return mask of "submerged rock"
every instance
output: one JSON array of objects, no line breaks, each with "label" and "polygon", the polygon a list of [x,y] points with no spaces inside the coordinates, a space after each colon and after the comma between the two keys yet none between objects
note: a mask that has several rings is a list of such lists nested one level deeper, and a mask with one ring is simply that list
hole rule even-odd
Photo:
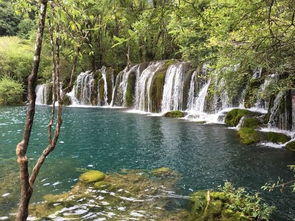
[{"label": "submerged rock", "polygon": [[37,220],[67,220],[71,218],[77,220],[151,220],[172,221],[170,220],[180,221],[187,220],[188,215],[188,211],[179,207],[166,209],[166,205],[171,205],[171,201],[176,199],[168,196],[173,193],[172,188],[177,181],[177,177],[160,177],[156,179],[151,177],[149,172],[147,173],[143,171],[135,170],[124,170],[124,173],[116,173],[108,174],[103,181],[87,183],[80,181],[68,192],[57,195],[48,195],[44,197],[45,201],[30,206],[30,213],[32,217]]},{"label": "submerged rock", "polygon": [[82,174],[79,178],[79,180],[86,183],[90,183],[104,180],[105,178],[105,174],[103,172],[95,170],[90,170]]},{"label": "submerged rock", "polygon": [[152,175],[157,176],[167,176],[174,175],[175,173],[174,171],[169,168],[163,167],[159,168],[158,168],[151,171]]},{"label": "submerged rock", "polygon": [[171,111],[166,113],[165,112],[164,117],[175,118],[181,118],[185,116],[185,114],[183,112],[179,111]]}]

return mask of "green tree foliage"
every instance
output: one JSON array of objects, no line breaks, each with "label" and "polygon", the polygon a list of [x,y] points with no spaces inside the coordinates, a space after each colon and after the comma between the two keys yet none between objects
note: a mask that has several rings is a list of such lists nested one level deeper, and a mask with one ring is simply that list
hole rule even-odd
[{"label": "green tree foliage", "polygon": [[20,17],[16,15],[12,6],[11,1],[0,1],[0,36],[7,36],[16,35],[18,31],[18,25],[20,21]]},{"label": "green tree foliage", "polygon": [[13,105],[20,104],[22,101],[23,89],[22,84],[21,84],[14,80],[8,77],[3,77],[0,81],[0,105]]},{"label": "green tree foliage", "polygon": [[[258,67],[263,68],[264,74],[283,73],[288,75],[269,92],[274,95],[283,88],[288,89],[295,87],[295,58],[294,51],[295,47],[294,0],[269,1],[253,0],[248,1],[236,0],[155,0],[151,1],[143,0],[103,0],[99,1],[91,0],[58,0],[50,2],[44,53],[49,57],[51,53],[50,37],[49,33],[54,33],[54,38],[60,38],[61,66],[62,78],[68,81],[71,71],[72,63],[79,57],[76,72],[89,69],[98,70],[102,65],[111,66],[116,70],[120,70],[127,64],[174,58],[190,61],[196,65],[205,64],[212,68],[218,69],[218,79],[223,79],[225,88],[233,99],[242,92],[237,89],[251,80],[253,70]],[[14,29],[13,34],[17,34],[22,38],[34,37],[29,29],[34,26],[34,23],[36,1],[11,1],[17,13],[13,13],[10,1],[2,0],[0,4],[0,10],[4,10],[0,17],[0,24],[11,24],[7,22],[1,22],[1,16],[15,22],[11,25]],[[45,62],[42,74],[42,81],[50,80],[51,72],[50,62]],[[9,6],[10,10],[2,9]]]}]

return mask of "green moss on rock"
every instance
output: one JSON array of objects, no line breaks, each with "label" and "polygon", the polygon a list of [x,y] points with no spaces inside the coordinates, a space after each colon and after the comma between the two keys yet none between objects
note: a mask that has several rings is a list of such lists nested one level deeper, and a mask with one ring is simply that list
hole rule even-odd
[{"label": "green moss on rock", "polygon": [[167,176],[173,173],[173,172],[170,168],[162,167],[160,168],[158,168],[151,171],[151,173],[155,176]]},{"label": "green moss on rock", "polygon": [[260,137],[261,137],[260,139],[264,141],[275,143],[280,143],[280,144],[288,142],[291,138],[290,137],[286,135],[281,133],[271,132],[260,132]]},{"label": "green moss on rock", "polygon": [[291,151],[295,151],[295,141],[290,141],[292,142],[287,143],[287,145],[285,146],[287,149]]},{"label": "green moss on rock", "polygon": [[258,131],[256,131],[252,128],[241,128],[238,132],[238,134],[240,137],[241,142],[244,144],[250,144],[259,142],[260,138],[259,140],[259,136],[257,132]]},{"label": "green moss on rock", "polygon": [[256,118],[246,118],[243,120],[242,127],[257,129],[255,128],[258,128],[261,124],[261,122]]},{"label": "green moss on rock", "polygon": [[89,183],[101,181],[105,179],[105,174],[102,172],[95,170],[92,170],[88,171],[82,174],[79,178],[79,180],[85,183]]},{"label": "green moss on rock", "polygon": [[171,111],[166,113],[165,112],[164,117],[175,118],[181,118],[185,116],[185,114],[183,112],[179,111]]},{"label": "green moss on rock", "polygon": [[227,114],[225,118],[225,123],[229,126],[233,127],[237,126],[241,118],[246,115],[250,113],[250,111],[242,109],[234,109],[227,113]]}]

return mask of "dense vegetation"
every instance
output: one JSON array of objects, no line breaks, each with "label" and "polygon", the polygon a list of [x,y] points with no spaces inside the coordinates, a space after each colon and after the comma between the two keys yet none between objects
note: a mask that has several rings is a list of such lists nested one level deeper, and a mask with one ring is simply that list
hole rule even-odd
[{"label": "dense vegetation", "polygon": [[[125,0],[121,1],[109,0],[97,1],[91,0],[87,1],[77,0],[63,1],[59,0],[51,3],[47,28],[45,55],[50,55],[50,32],[58,33],[60,40],[62,63],[61,67],[63,75],[70,75],[69,67],[75,56],[79,55],[79,70],[91,69],[96,70],[103,65],[110,66],[118,70],[130,63],[138,63],[147,61],[176,58],[190,61],[196,65],[205,63],[211,67],[223,70],[219,75],[228,80],[225,86],[229,89],[234,88],[237,84],[250,78],[254,69],[258,67],[263,68],[263,72],[267,74],[279,73],[288,75],[282,83],[271,89],[274,94],[281,88],[294,88],[295,47],[294,2],[290,0],[271,1],[267,0],[253,0],[249,1],[231,0],[189,0],[185,1],[165,0]],[[26,1],[26,7],[19,6],[20,1],[12,1],[2,0],[0,6],[1,13],[0,22],[0,36],[17,35],[21,38],[27,38],[34,39],[34,20],[36,12],[36,5]],[[8,53],[0,51],[1,76],[7,75],[19,81],[23,81],[30,71],[29,66],[25,60],[30,57],[30,53],[19,53],[13,47],[8,49]],[[14,70],[14,58],[24,63],[22,70],[16,69],[14,73],[7,71],[7,59],[12,63],[12,70]],[[42,68],[44,82],[50,78],[50,67],[49,63]],[[33,45],[12,37],[11,41],[16,41],[20,44]],[[7,38],[2,38],[0,44],[6,44]],[[15,53],[18,53],[23,56],[16,56]],[[236,67],[232,68],[222,69],[225,67]]]}]

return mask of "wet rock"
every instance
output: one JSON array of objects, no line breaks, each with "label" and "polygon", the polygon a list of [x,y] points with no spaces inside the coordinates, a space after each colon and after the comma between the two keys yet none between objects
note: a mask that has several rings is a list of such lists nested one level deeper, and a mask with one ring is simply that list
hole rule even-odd
[{"label": "wet rock", "polygon": [[105,174],[102,172],[95,170],[92,170],[88,171],[82,174],[79,178],[79,180],[86,183],[90,183],[104,180],[105,178]]},{"label": "wet rock", "polygon": [[179,111],[171,111],[166,113],[165,112],[164,117],[175,118],[181,118],[185,116],[185,114],[183,112]]},{"label": "wet rock", "polygon": [[241,128],[238,132],[239,138],[240,136],[241,143],[245,144],[249,144],[256,143],[260,141],[258,133],[252,128]]},{"label": "wet rock", "polygon": [[291,151],[295,151],[295,141],[290,141],[292,142],[288,142],[285,147],[287,149]]}]

